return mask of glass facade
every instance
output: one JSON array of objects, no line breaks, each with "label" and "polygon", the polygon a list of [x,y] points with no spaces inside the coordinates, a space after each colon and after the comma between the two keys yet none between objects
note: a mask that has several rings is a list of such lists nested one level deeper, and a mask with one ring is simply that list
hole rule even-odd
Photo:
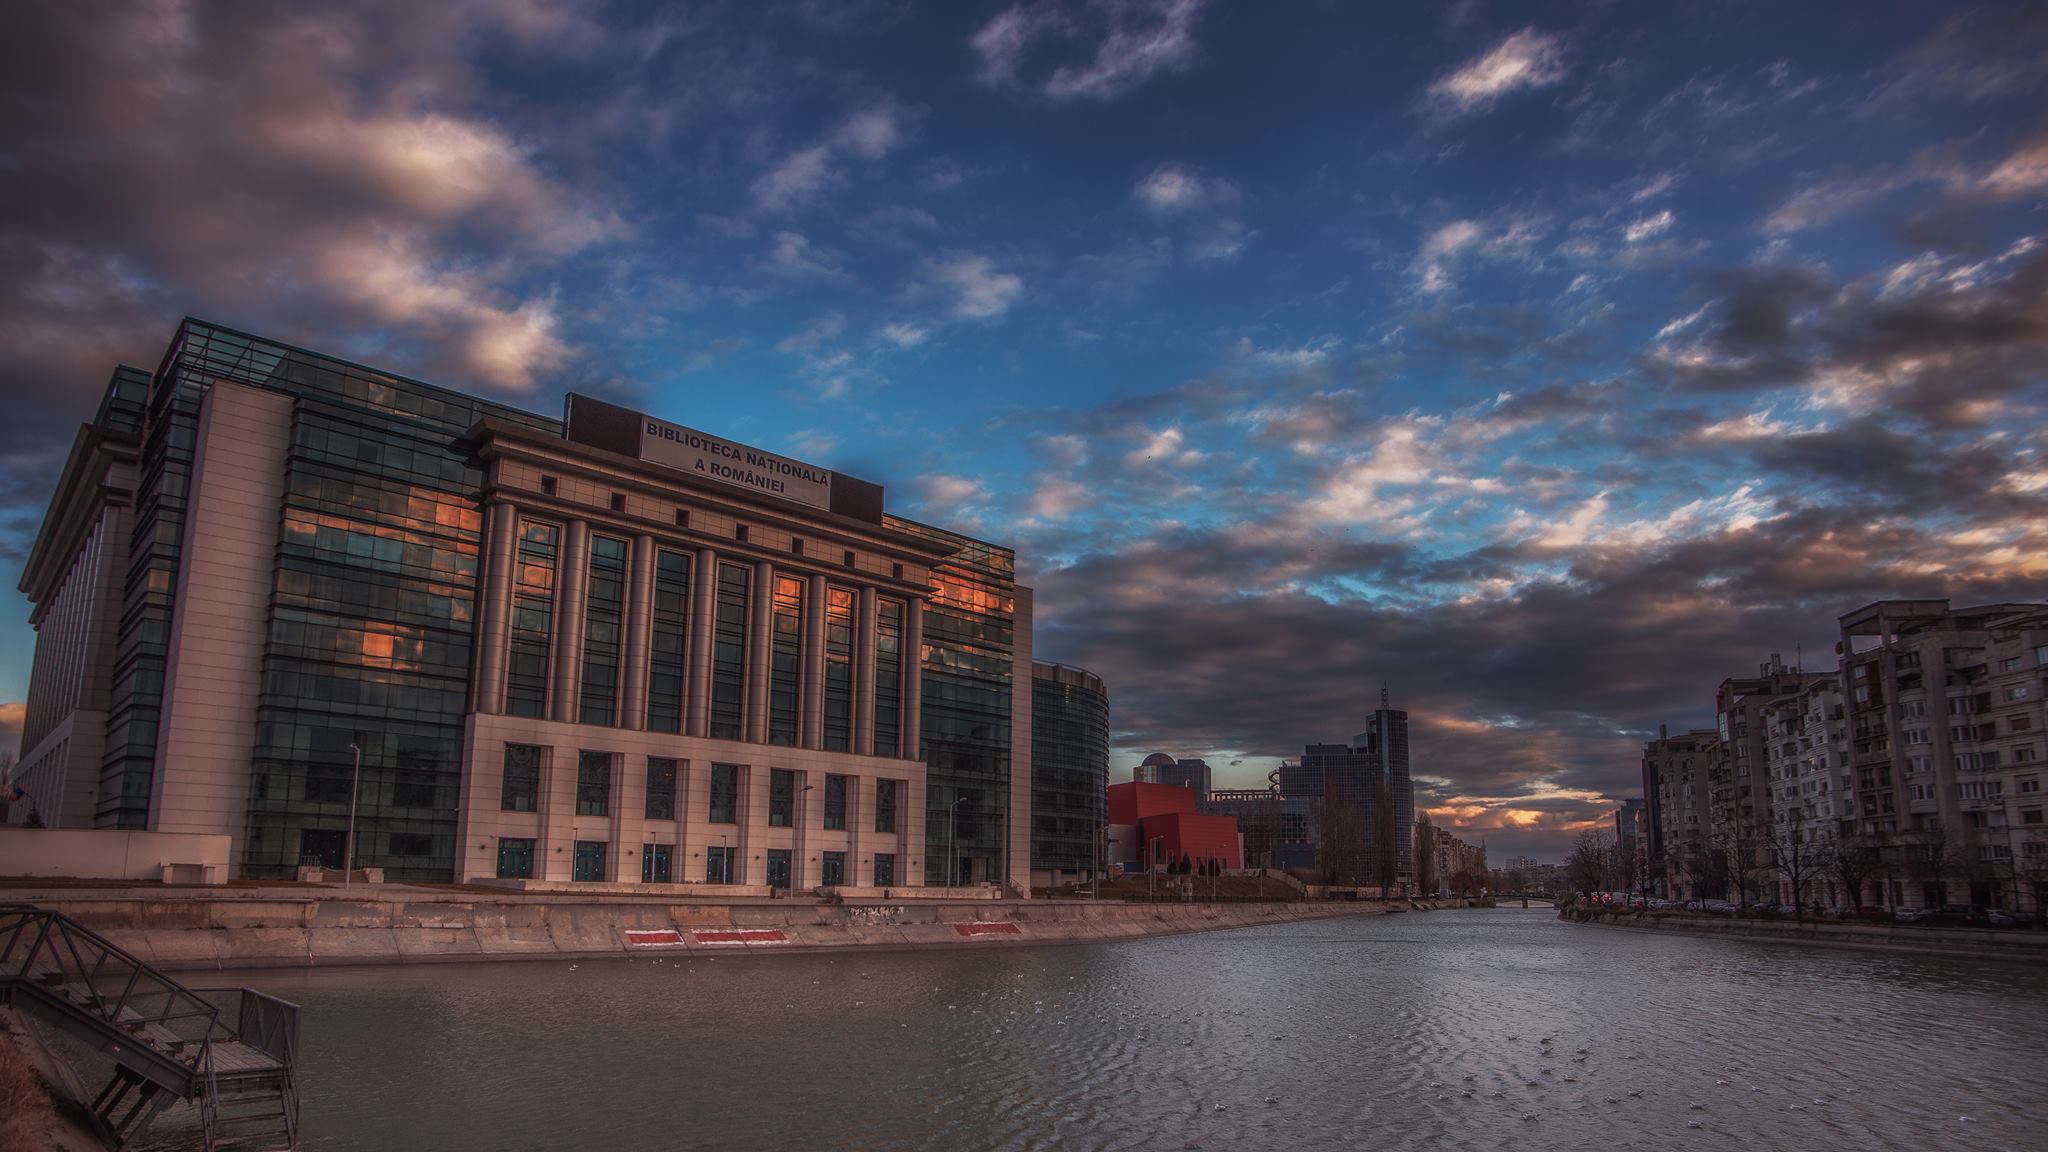
[{"label": "glass facade", "polygon": [[895,833],[898,808],[898,783],[895,779],[882,778],[875,781],[876,794],[874,830],[879,833]]},{"label": "glass facade", "polygon": [[847,825],[847,791],[848,779],[845,775],[827,774],[825,778],[823,817],[823,827],[827,830],[844,830]]},{"label": "glass facade", "polygon": [[874,678],[874,755],[895,757],[904,755],[900,749],[901,740],[903,603],[888,599],[878,599]]},{"label": "glass facade", "polygon": [[739,767],[729,764],[712,764],[709,788],[709,822],[716,824],[737,824],[738,777]]},{"label": "glass facade", "polygon": [[625,541],[595,534],[591,538],[587,572],[581,693],[579,720],[585,724],[613,726],[617,715],[625,591],[625,574],[628,545]]},{"label": "glass facade", "polygon": [[786,769],[771,769],[768,808],[768,824],[772,827],[790,827],[794,821],[795,793],[794,772]]},{"label": "glass facade", "polygon": [[847,751],[851,748],[852,694],[852,665],[856,594],[845,588],[828,587],[825,619],[822,747],[828,751]]},{"label": "glass facade", "polygon": [[656,556],[650,635],[649,678],[647,729],[651,731],[677,734],[683,730],[687,676],[690,581],[690,557],[663,549]]},{"label": "glass facade", "polygon": [[[541,417],[196,321],[186,321],[148,387],[130,567],[125,576],[97,823],[108,828],[145,826],[201,404],[214,386],[229,381],[291,398],[280,529],[259,687],[242,871],[253,878],[289,876],[310,844],[320,853],[346,835],[356,745],[361,751],[362,781],[356,807],[356,864],[383,868],[392,880],[448,880],[454,870],[454,838],[480,529],[481,472],[454,442],[484,415],[547,431],[557,425]],[[141,375],[130,370],[102,415],[109,427],[132,429],[143,391]]]},{"label": "glass facade", "polygon": [[953,547],[953,555],[932,569],[930,596],[923,614],[922,689],[922,756],[927,766],[925,871],[927,884],[1004,880],[1006,818],[1011,770],[1011,712],[1015,618],[1015,557],[1011,550],[910,521],[885,516],[885,525]]},{"label": "glass facade", "polygon": [[741,565],[719,564],[718,569],[717,596],[714,621],[709,730],[710,738],[735,740],[744,739],[743,714],[745,691],[747,623],[751,570]]},{"label": "glass facade", "polygon": [[1032,751],[1031,867],[1084,873],[1097,868],[1108,778],[1110,734],[1108,697],[1094,677],[1075,677],[1070,669],[1065,679],[1081,679],[1081,684],[1033,675]]},{"label": "glass facade", "polygon": [[608,815],[611,780],[611,753],[584,750],[579,755],[576,802],[576,815],[602,817]]},{"label": "glass facade", "polygon": [[769,695],[769,743],[794,747],[798,739],[803,657],[805,581],[795,577],[778,575],[774,580]]},{"label": "glass facade", "polygon": [[501,789],[501,809],[509,811],[531,812],[536,810],[539,787],[541,749],[537,746],[521,744],[506,744]]},{"label": "glass facade", "polygon": [[675,804],[677,776],[677,761],[671,758],[649,757],[647,763],[646,795],[644,814],[647,820],[672,820],[676,819]]},{"label": "glass facade", "polygon": [[521,521],[517,540],[507,660],[506,714],[537,719],[546,715],[549,664],[559,532],[557,526],[534,521]]}]

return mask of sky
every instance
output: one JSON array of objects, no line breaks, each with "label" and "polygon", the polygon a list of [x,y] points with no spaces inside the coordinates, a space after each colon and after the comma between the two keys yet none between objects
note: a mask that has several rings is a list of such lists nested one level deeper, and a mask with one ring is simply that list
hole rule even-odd
[{"label": "sky", "polygon": [[1228,4],[1191,0],[637,5],[541,0],[309,5],[161,2],[20,9],[0,50],[0,485],[0,748],[17,735],[34,638],[15,582],[72,437],[119,361],[151,368],[186,314],[555,414],[576,389],[885,484],[891,510],[1013,546],[1037,600],[1036,655],[1094,670],[1111,688],[1116,776],[1153,750],[1209,759],[1222,785],[1258,785],[1281,757],[1359,733],[1383,686],[1410,716],[1418,806],[1492,852],[1550,858],[1634,793],[1645,739],[1710,722],[1715,684],[1779,654],[1832,668],[1836,616],[1878,598],[2039,599],[2048,531],[2048,10],[2037,4]]}]

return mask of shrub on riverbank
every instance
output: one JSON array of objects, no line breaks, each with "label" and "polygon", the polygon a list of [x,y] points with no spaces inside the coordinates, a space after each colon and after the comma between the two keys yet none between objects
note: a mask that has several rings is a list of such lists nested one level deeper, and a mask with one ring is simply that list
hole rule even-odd
[{"label": "shrub on riverbank", "polygon": [[0,1026],[0,1152],[26,1152],[31,1149],[44,1150],[54,1147],[53,1134],[60,1125],[52,1101],[11,1032]]}]

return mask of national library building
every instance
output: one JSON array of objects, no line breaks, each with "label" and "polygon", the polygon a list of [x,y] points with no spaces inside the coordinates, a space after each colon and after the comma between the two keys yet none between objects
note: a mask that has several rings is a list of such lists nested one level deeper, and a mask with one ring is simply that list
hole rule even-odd
[{"label": "national library building", "polygon": [[1030,866],[1032,664],[1029,589],[1017,585],[1012,551],[887,514],[881,486],[576,394],[559,421],[188,319],[154,372],[117,369],[93,421],[80,429],[21,580],[38,634],[17,782],[47,825],[227,834],[238,876],[290,877],[301,864],[342,865],[353,807],[355,864],[411,881],[521,880],[861,891],[944,885],[1026,884]]}]

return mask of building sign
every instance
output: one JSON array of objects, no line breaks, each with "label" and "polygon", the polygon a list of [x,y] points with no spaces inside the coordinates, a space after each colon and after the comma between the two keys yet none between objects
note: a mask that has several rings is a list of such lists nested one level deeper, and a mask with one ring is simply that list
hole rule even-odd
[{"label": "building sign", "polygon": [[832,508],[832,473],[828,470],[709,435],[689,428],[643,415],[640,430],[639,457],[648,462],[828,511]]}]

